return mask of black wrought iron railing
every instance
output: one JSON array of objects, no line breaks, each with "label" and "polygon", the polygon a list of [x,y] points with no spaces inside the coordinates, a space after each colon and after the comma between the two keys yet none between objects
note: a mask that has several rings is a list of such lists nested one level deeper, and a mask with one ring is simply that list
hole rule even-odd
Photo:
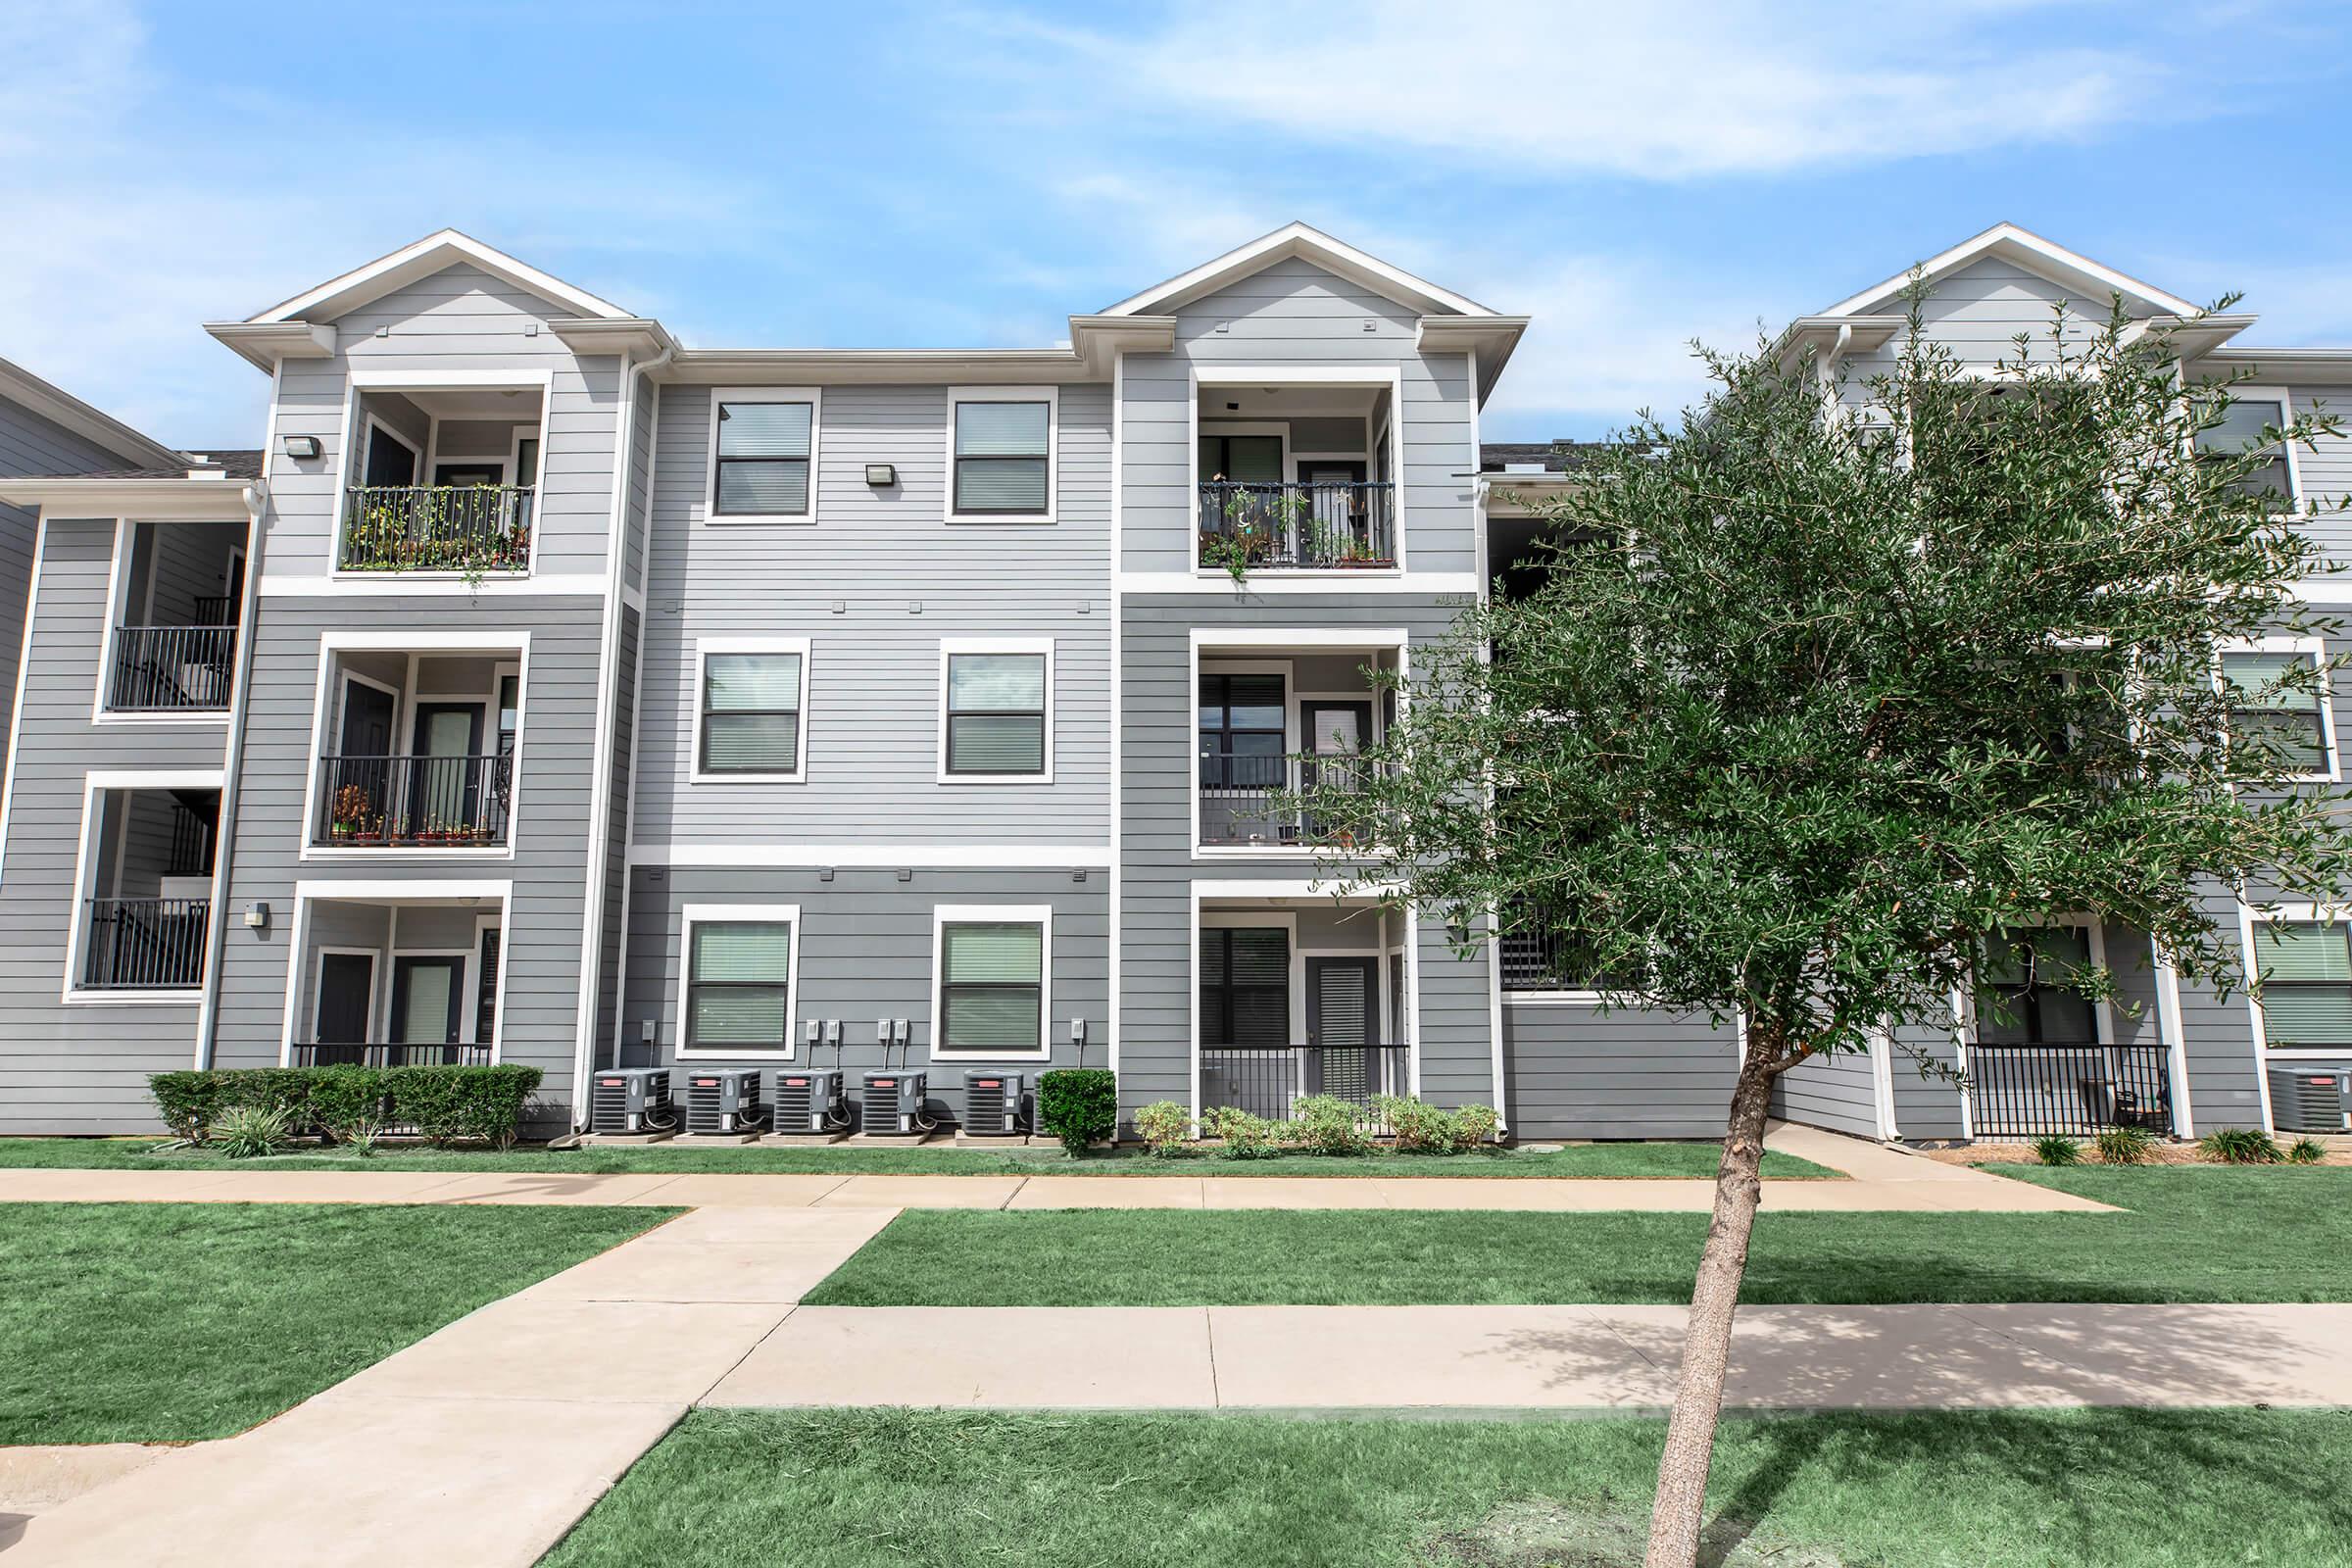
[{"label": "black wrought iron railing", "polygon": [[2110,1128],[2137,1126],[2162,1135],[2172,1127],[2172,1093],[2169,1053],[2162,1045],[2110,1046],[2093,1043],[1972,1044],[1966,1053],[1965,1075],[1973,1134],[1979,1139],[2033,1138],[2052,1134],[2085,1138]]},{"label": "black wrought iron railing", "polygon": [[224,709],[229,706],[236,629],[227,625],[174,626],[115,626],[106,703],[110,711],[177,711]]},{"label": "black wrought iron railing", "polygon": [[1251,483],[1219,480],[1199,485],[1199,559],[1200,565],[1250,568],[1376,568],[1396,565],[1394,486],[1385,482]]},{"label": "black wrought iron railing", "polygon": [[193,601],[195,624],[202,627],[224,627],[234,624],[234,603],[230,597],[224,596],[198,596]]},{"label": "black wrought iron railing", "polygon": [[512,760],[504,756],[330,756],[320,759],[319,815],[314,829],[314,843],[339,848],[397,847],[480,847],[506,844],[511,816]]},{"label": "black wrought iron railing", "polygon": [[374,1043],[298,1043],[291,1048],[291,1064],[297,1066],[348,1065],[377,1067],[435,1065],[489,1065],[492,1048],[487,1044],[407,1044],[378,1042]]},{"label": "black wrought iron railing", "polygon": [[1302,812],[1285,799],[1318,791],[1353,794],[1374,776],[1375,761],[1349,755],[1254,755],[1205,749],[1200,755],[1199,831],[1200,844],[1219,846],[1368,846],[1375,842],[1375,820],[1368,807],[1364,813]]},{"label": "black wrought iron railing", "polygon": [[444,571],[519,572],[529,569],[535,497],[533,486],[458,486],[354,487],[348,491],[339,567],[348,571]]},{"label": "black wrought iron railing", "polygon": [[85,899],[87,923],[81,987],[94,990],[191,989],[202,983],[210,906],[210,900],[178,898]]},{"label": "black wrought iron railing", "polygon": [[1402,1045],[1345,1047],[1302,1045],[1273,1046],[1203,1045],[1200,1051],[1200,1111],[1230,1106],[1275,1120],[1289,1120],[1297,1101],[1303,1096],[1327,1096],[1366,1104],[1375,1095],[1405,1095],[1409,1086],[1408,1048]]}]

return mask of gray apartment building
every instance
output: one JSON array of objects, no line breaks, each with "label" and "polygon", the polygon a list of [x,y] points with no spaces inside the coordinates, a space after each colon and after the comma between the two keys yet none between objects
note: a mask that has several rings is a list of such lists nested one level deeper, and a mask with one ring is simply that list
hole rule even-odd
[{"label": "gray apartment building", "polygon": [[[22,615],[0,827],[0,1132],[144,1131],[150,1071],[318,1062],[514,1061],[544,1069],[545,1131],[585,1120],[584,1077],[612,1065],[927,1069],[934,1112],[957,1119],[965,1071],[1115,1066],[1127,1108],[1158,1100],[1277,1111],[1304,1092],[1495,1102],[1518,1139],[1717,1136],[1736,1065],[1732,1032],[1603,1003],[1539,940],[1457,954],[1434,922],[1320,891],[1314,855],[1347,825],[1299,820],[1278,798],[1378,737],[1395,716],[1364,671],[1400,669],[1533,547],[1542,494],[1569,480],[1547,450],[1483,445],[1480,416],[1529,324],[1296,223],[1096,313],[1070,317],[1068,343],[1035,350],[705,348],[466,236],[446,230],[210,333],[270,379],[257,449],[197,457],[1,387],[0,492]],[[2319,1078],[2352,1072],[2352,948],[2320,909],[2238,910],[2240,934],[2267,965],[2291,951],[2296,974],[2261,1007],[2198,993],[2138,933],[2074,924],[2045,940],[2114,967],[2137,1008],[2034,996],[2016,1020],[1806,1066],[1781,1089],[1788,1116],[1873,1137],[1951,1140],[2128,1120],[2182,1134],[2311,1117]],[[2062,299],[2153,321],[2194,314],[2189,304],[2006,224],[1929,261],[1931,330],[1984,362]],[[2207,318],[2187,341],[2214,369],[2253,368],[2248,414],[2347,397],[2352,352],[2242,348],[2250,315]],[[1865,374],[1902,329],[1901,276],[1791,324],[1785,342]],[[2305,501],[2352,487],[2352,447],[2280,454],[2278,483]],[[2314,777],[2341,777],[2332,704],[2316,705]],[[1912,1072],[1906,1045],[1958,1058],[1966,1084]],[[2231,658],[2311,659],[2324,649],[2267,642]]]}]

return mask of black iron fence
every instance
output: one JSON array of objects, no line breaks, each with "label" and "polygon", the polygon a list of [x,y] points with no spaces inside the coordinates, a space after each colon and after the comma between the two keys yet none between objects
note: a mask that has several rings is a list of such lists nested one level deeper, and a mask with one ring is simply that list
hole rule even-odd
[{"label": "black iron fence", "polygon": [[106,706],[113,711],[166,711],[223,709],[230,703],[235,628],[227,625],[195,626],[115,626]]},{"label": "black iron fence", "polygon": [[1375,568],[1395,566],[1394,487],[1388,483],[1329,482],[1298,483],[1212,481],[1199,485],[1200,564],[1206,566],[1349,568]]},{"label": "black iron fence", "polygon": [[320,813],[314,842],[338,847],[480,847],[506,844],[511,810],[512,760],[504,756],[482,755],[387,757],[328,756],[320,760]]},{"label": "black iron fence", "polygon": [[1276,1120],[1288,1120],[1297,1100],[1304,1096],[1327,1096],[1363,1103],[1380,1094],[1404,1095],[1409,1089],[1408,1048],[1401,1045],[1352,1047],[1218,1045],[1200,1048],[1201,1112],[1228,1106]]},{"label": "black iron fence", "polygon": [[535,495],[533,486],[459,486],[354,487],[348,491],[340,568],[351,571],[448,571],[519,572],[529,567]]},{"label": "black iron fence", "polygon": [[1373,777],[1374,761],[1350,755],[1254,755],[1204,749],[1200,757],[1199,841],[1204,845],[1302,844],[1307,845],[1369,846],[1375,841],[1374,820],[1368,808],[1362,815],[1349,812],[1306,813],[1281,804],[1283,798],[1317,791],[1354,793]]},{"label": "black iron fence", "polygon": [[2110,1128],[2137,1126],[2162,1135],[2173,1126],[2169,1051],[2161,1045],[2112,1046],[2089,1043],[2023,1045],[1975,1044],[1968,1047],[1965,1075],[1973,1134],[1979,1139],[2033,1138],[2051,1134],[2085,1138]]},{"label": "black iron fence", "polygon": [[435,1065],[490,1065],[492,1048],[487,1044],[411,1044],[378,1042],[374,1043],[298,1043],[291,1048],[291,1066],[348,1065],[377,1067]]},{"label": "black iron fence", "polygon": [[86,990],[192,989],[202,982],[210,908],[208,899],[167,898],[93,898],[85,901],[87,919],[82,984]]}]

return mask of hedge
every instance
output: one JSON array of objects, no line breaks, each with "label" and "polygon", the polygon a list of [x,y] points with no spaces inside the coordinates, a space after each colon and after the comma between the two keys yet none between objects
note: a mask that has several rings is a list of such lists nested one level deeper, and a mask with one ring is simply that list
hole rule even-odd
[{"label": "hedge", "polygon": [[543,1080],[540,1068],[515,1065],[486,1066],[408,1066],[388,1068],[334,1066],[164,1072],[149,1076],[151,1094],[168,1128],[178,1138],[204,1144],[219,1114],[236,1106],[284,1110],[291,1125],[341,1140],[377,1127],[411,1127],[433,1143],[484,1142],[504,1147],[516,1137],[527,1101]]},{"label": "hedge", "polygon": [[1112,1138],[1116,1131],[1118,1104],[1115,1074],[1105,1069],[1064,1069],[1043,1072],[1038,1081],[1037,1114],[1042,1129],[1058,1139],[1067,1153],[1081,1155],[1092,1143]]}]

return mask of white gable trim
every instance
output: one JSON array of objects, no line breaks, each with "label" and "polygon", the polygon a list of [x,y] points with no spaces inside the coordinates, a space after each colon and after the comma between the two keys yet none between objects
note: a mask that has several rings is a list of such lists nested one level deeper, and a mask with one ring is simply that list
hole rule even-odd
[{"label": "white gable trim", "polygon": [[631,319],[631,314],[454,229],[443,229],[248,318],[249,325],[301,319],[328,320],[456,264],[466,263],[579,315],[606,319]]},{"label": "white gable trim", "polygon": [[1301,258],[1417,311],[1490,318],[1496,313],[1471,300],[1406,272],[1300,222],[1294,222],[1106,309],[1102,316],[1126,317],[1159,314],[1172,310],[1285,260]]},{"label": "white gable trim", "polygon": [[[1987,256],[2009,261],[2050,281],[2096,297],[2115,292],[2163,314],[2195,316],[2200,308],[2009,222],[2002,222],[1918,265],[1929,283]],[[1831,318],[1864,315],[1899,293],[1911,281],[1908,270],[1817,314]]]}]

